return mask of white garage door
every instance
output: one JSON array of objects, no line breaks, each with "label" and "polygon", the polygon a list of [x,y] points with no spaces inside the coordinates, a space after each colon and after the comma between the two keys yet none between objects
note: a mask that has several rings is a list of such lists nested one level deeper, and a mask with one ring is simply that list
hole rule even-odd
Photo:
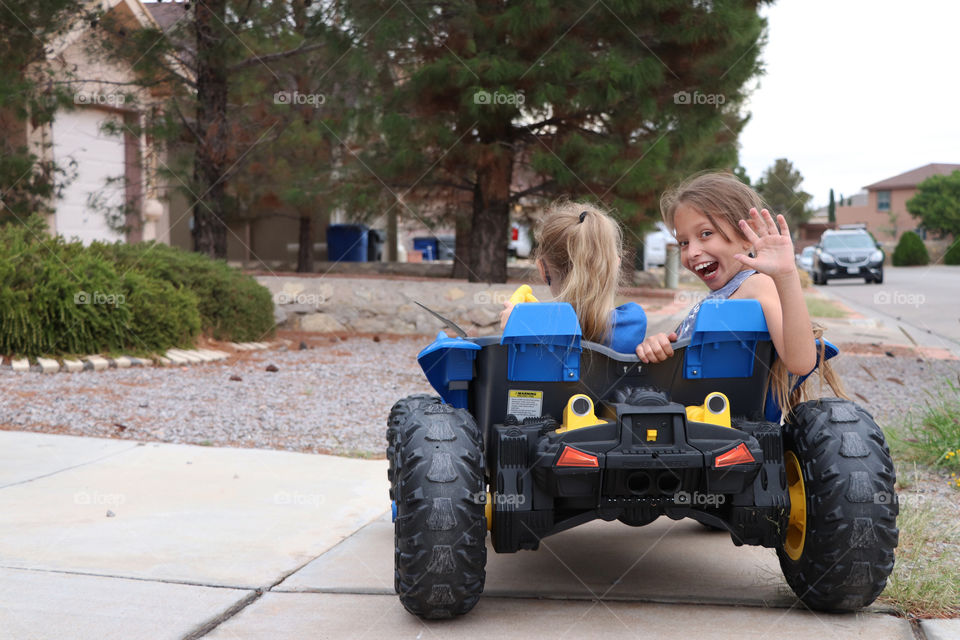
[{"label": "white garage door", "polygon": [[53,152],[56,163],[70,174],[75,172],[75,177],[64,190],[61,198],[56,204],[56,232],[69,239],[76,237],[86,244],[96,240],[110,241],[123,240],[124,236],[110,229],[103,206],[115,212],[124,204],[125,190],[123,178],[126,172],[123,135],[109,135],[100,131],[105,119],[117,116],[95,109],[78,109],[58,114],[53,124]]}]

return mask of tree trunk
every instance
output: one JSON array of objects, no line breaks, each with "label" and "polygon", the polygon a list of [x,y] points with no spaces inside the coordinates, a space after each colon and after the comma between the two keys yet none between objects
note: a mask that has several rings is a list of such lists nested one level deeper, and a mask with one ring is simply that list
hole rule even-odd
[{"label": "tree trunk", "polygon": [[224,219],[225,173],[227,166],[227,130],[226,115],[228,84],[224,51],[226,0],[206,0],[195,4],[195,24],[197,40],[197,107],[195,127],[201,139],[197,140],[194,157],[194,176],[198,199],[193,206],[194,225],[193,232],[194,250],[222,260],[227,255],[226,230]]},{"label": "tree trunk", "polygon": [[398,214],[397,207],[393,206],[387,213],[386,244],[386,262],[398,262]]},{"label": "tree trunk", "polygon": [[313,240],[313,222],[312,215],[308,214],[301,214],[299,218],[298,252],[297,273],[312,273],[314,269]]},{"label": "tree trunk", "polygon": [[479,196],[479,185],[474,186],[474,200],[473,211],[458,211],[455,222],[455,254],[452,277],[458,279],[469,279],[471,251],[473,245],[471,213],[475,212],[478,208]]},{"label": "tree trunk", "polygon": [[474,213],[470,238],[473,244],[470,256],[470,266],[469,281],[476,282],[505,283],[507,278],[507,257],[510,185],[512,177],[513,157],[511,149],[502,143],[486,144],[480,154],[477,171],[478,196],[474,201]]}]

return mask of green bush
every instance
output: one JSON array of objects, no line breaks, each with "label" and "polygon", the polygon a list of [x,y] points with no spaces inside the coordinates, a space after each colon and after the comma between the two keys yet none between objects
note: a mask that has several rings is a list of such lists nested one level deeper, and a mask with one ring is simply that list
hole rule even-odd
[{"label": "green bush", "polygon": [[191,291],[196,297],[202,323],[201,330],[214,338],[241,341],[259,341],[270,333],[274,324],[272,296],[269,291],[254,279],[220,262],[199,254],[185,251],[163,244],[150,242],[133,245],[121,243],[109,244],[94,243],[90,249],[108,258],[121,269],[136,271],[170,283],[175,287]]},{"label": "green bush", "polygon": [[892,255],[892,264],[895,266],[906,266],[925,265],[929,263],[929,255],[925,245],[919,235],[912,231],[907,231],[901,237]]},{"label": "green bush", "polygon": [[960,265],[960,238],[957,238],[944,254],[943,260],[946,265]]},{"label": "green bush", "polygon": [[0,353],[21,356],[121,353],[147,354],[176,346],[190,347],[202,331],[220,339],[261,340],[273,327],[273,308],[269,291],[249,277],[206,257],[158,244],[94,244],[89,247],[48,235],[42,220],[35,216],[26,223],[0,226]]}]

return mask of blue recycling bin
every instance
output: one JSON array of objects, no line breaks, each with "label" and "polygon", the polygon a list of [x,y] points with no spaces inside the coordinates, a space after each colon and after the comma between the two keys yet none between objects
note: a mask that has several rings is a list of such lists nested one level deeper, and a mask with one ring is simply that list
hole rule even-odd
[{"label": "blue recycling bin", "polygon": [[434,237],[419,237],[413,239],[413,250],[422,252],[423,261],[438,259],[438,248],[437,239]]},{"label": "blue recycling bin", "polygon": [[328,260],[332,262],[366,262],[368,258],[368,236],[369,230],[367,226],[362,224],[332,224],[327,226],[327,238]]}]

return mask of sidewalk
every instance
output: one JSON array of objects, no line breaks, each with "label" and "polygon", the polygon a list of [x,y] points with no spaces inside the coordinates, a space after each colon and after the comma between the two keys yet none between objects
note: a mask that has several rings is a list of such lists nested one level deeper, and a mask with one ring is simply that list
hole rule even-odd
[{"label": "sidewalk", "polygon": [[[754,636],[913,639],[910,625],[875,606],[856,615],[814,614],[798,604],[785,586],[773,551],[751,547],[735,548],[726,534],[705,531],[693,522],[662,520],[640,529],[599,521],[547,539],[539,551],[505,555],[489,552],[486,592],[474,611],[462,619],[426,624],[404,611],[393,593],[392,529],[387,512],[386,462],[272,451],[159,444],[1,431],[0,435],[0,638],[216,638],[537,637],[549,628],[552,634],[666,637],[680,632],[705,639]],[[921,625],[931,639],[960,635],[960,620]]]}]

